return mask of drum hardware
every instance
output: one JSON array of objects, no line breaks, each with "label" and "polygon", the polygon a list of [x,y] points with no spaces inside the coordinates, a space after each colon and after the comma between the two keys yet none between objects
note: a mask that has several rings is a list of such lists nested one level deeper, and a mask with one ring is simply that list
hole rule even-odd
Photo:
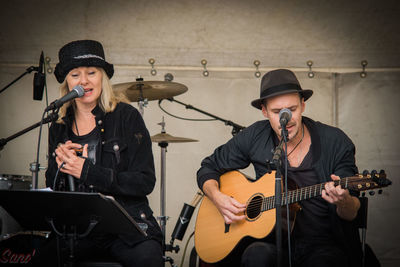
[{"label": "drum hardware", "polygon": [[[191,109],[196,111],[213,118],[213,119],[218,120],[224,122],[225,125],[233,127],[232,132],[231,132],[233,136],[245,128],[245,127],[233,122],[229,120],[226,120],[217,116],[197,108],[189,104],[186,104],[177,100],[172,97],[166,99],[172,102],[175,102],[182,105],[187,109]],[[161,102],[165,99],[160,99],[158,103],[160,109],[167,113],[161,106]],[[207,120],[206,118],[205,120],[199,119],[193,119],[191,120],[198,121],[203,121]],[[186,120],[190,120],[192,119],[188,119]],[[173,116],[176,117],[178,116]]]},{"label": "drum hardware", "polygon": [[[38,171],[42,170],[46,170],[46,167],[44,167],[40,166],[40,162],[38,165],[37,162],[33,162],[31,163],[30,164],[30,169],[29,169],[32,173],[32,188],[34,184],[35,186],[35,190],[37,188],[38,174],[39,173],[35,170],[38,169]],[[34,183],[33,182],[34,180]]]},{"label": "drum hardware", "polygon": [[161,122],[157,124],[161,126],[161,133],[151,137],[152,142],[158,143],[161,148],[161,170],[160,193],[160,214],[157,218],[160,222],[160,227],[162,232],[163,238],[162,242],[163,248],[163,254],[164,260],[170,262],[171,266],[175,266],[172,258],[164,256],[166,251],[173,251],[177,253],[179,250],[179,246],[167,245],[165,241],[166,237],[166,223],[169,218],[165,213],[166,209],[166,189],[165,185],[166,171],[166,157],[167,147],[169,143],[175,143],[194,142],[199,141],[194,139],[179,137],[175,137],[166,133],[165,127],[164,116]]},{"label": "drum hardware", "polygon": [[124,94],[131,102],[138,102],[139,106],[139,110],[143,117],[143,107],[147,107],[148,101],[163,99],[172,97],[186,92],[189,89],[184,85],[179,83],[167,81],[144,81],[142,77],[138,77],[135,82],[130,82],[117,84],[113,85],[113,89],[115,92]]},{"label": "drum hardware", "polygon": [[[176,224],[173,234],[172,234],[170,243],[166,248],[174,248],[173,243],[175,239],[182,240],[184,234],[191,218],[193,212],[196,207],[204,195],[202,191],[198,190],[190,206],[185,203],[182,209],[180,217]],[[199,112],[214,119],[195,119],[183,118],[170,114],[161,107],[161,102],[165,99],[161,99],[157,102],[161,110],[170,115],[177,118],[186,120],[201,121],[218,120],[223,121],[225,125],[233,127],[231,133],[233,136],[235,135],[245,128],[245,127],[233,122],[229,120],[224,119],[202,110],[195,107],[189,104],[186,104],[177,100],[172,97],[166,99],[168,100],[183,105],[187,109],[191,109]],[[166,134],[161,134],[151,137],[155,140],[157,136],[162,140],[171,140],[171,142],[176,139],[171,138]],[[188,241],[190,240],[194,233],[193,232]],[[194,247],[192,251],[196,252],[195,251]],[[182,262],[183,264],[183,257]]]}]

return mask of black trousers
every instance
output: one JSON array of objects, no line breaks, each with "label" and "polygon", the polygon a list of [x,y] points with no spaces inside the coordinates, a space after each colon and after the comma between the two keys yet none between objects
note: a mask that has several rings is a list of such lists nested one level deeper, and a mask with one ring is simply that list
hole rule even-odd
[{"label": "black trousers", "polygon": [[[292,256],[292,267],[318,267],[322,266],[327,267],[348,267],[348,261],[345,252],[341,250],[341,248],[332,244],[303,243],[299,242],[294,245]],[[277,254],[276,251],[276,247],[274,243],[258,241],[252,243],[243,249],[239,255],[237,249],[234,254],[229,256],[225,259],[215,265],[219,267],[235,266],[239,267],[275,267]],[[282,267],[286,267],[289,266],[288,255],[288,249],[283,249]]]}]

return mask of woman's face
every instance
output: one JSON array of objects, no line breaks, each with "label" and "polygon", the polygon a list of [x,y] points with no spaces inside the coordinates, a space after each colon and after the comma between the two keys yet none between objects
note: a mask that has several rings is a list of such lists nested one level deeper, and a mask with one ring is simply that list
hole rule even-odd
[{"label": "woman's face", "polygon": [[67,74],[66,79],[67,84],[70,92],[75,86],[80,85],[84,88],[85,92],[84,96],[80,98],[76,98],[75,101],[82,104],[87,105],[93,106],[97,105],[98,98],[100,97],[102,90],[102,73],[100,69],[96,67],[80,67],[73,69]]}]

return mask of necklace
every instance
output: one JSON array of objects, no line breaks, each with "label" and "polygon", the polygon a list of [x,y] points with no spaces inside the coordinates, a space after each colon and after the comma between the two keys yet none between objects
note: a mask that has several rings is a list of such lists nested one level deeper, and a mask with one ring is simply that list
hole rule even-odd
[{"label": "necklace", "polygon": [[291,153],[292,155],[292,153],[299,145],[302,141],[304,137],[304,124],[302,124],[302,136],[300,140],[299,141],[295,146],[290,152],[290,153],[287,154],[288,157]]}]

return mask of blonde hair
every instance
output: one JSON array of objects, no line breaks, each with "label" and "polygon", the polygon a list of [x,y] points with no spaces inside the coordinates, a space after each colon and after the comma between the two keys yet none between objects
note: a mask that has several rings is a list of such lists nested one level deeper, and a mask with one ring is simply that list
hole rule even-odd
[{"label": "blonde hair", "polygon": [[[113,91],[112,86],[110,80],[107,75],[103,68],[98,68],[102,74],[102,91],[100,96],[98,100],[98,104],[101,109],[106,113],[114,111],[115,108],[118,103],[121,102],[129,103],[129,101],[124,94],[117,94]],[[75,101],[71,101],[66,103],[60,108],[59,113],[59,117],[56,123],[64,123],[62,118],[66,116],[67,109],[72,105],[75,109],[76,107]],[[59,89],[60,91],[60,98],[70,92],[66,80],[61,84]]]}]

